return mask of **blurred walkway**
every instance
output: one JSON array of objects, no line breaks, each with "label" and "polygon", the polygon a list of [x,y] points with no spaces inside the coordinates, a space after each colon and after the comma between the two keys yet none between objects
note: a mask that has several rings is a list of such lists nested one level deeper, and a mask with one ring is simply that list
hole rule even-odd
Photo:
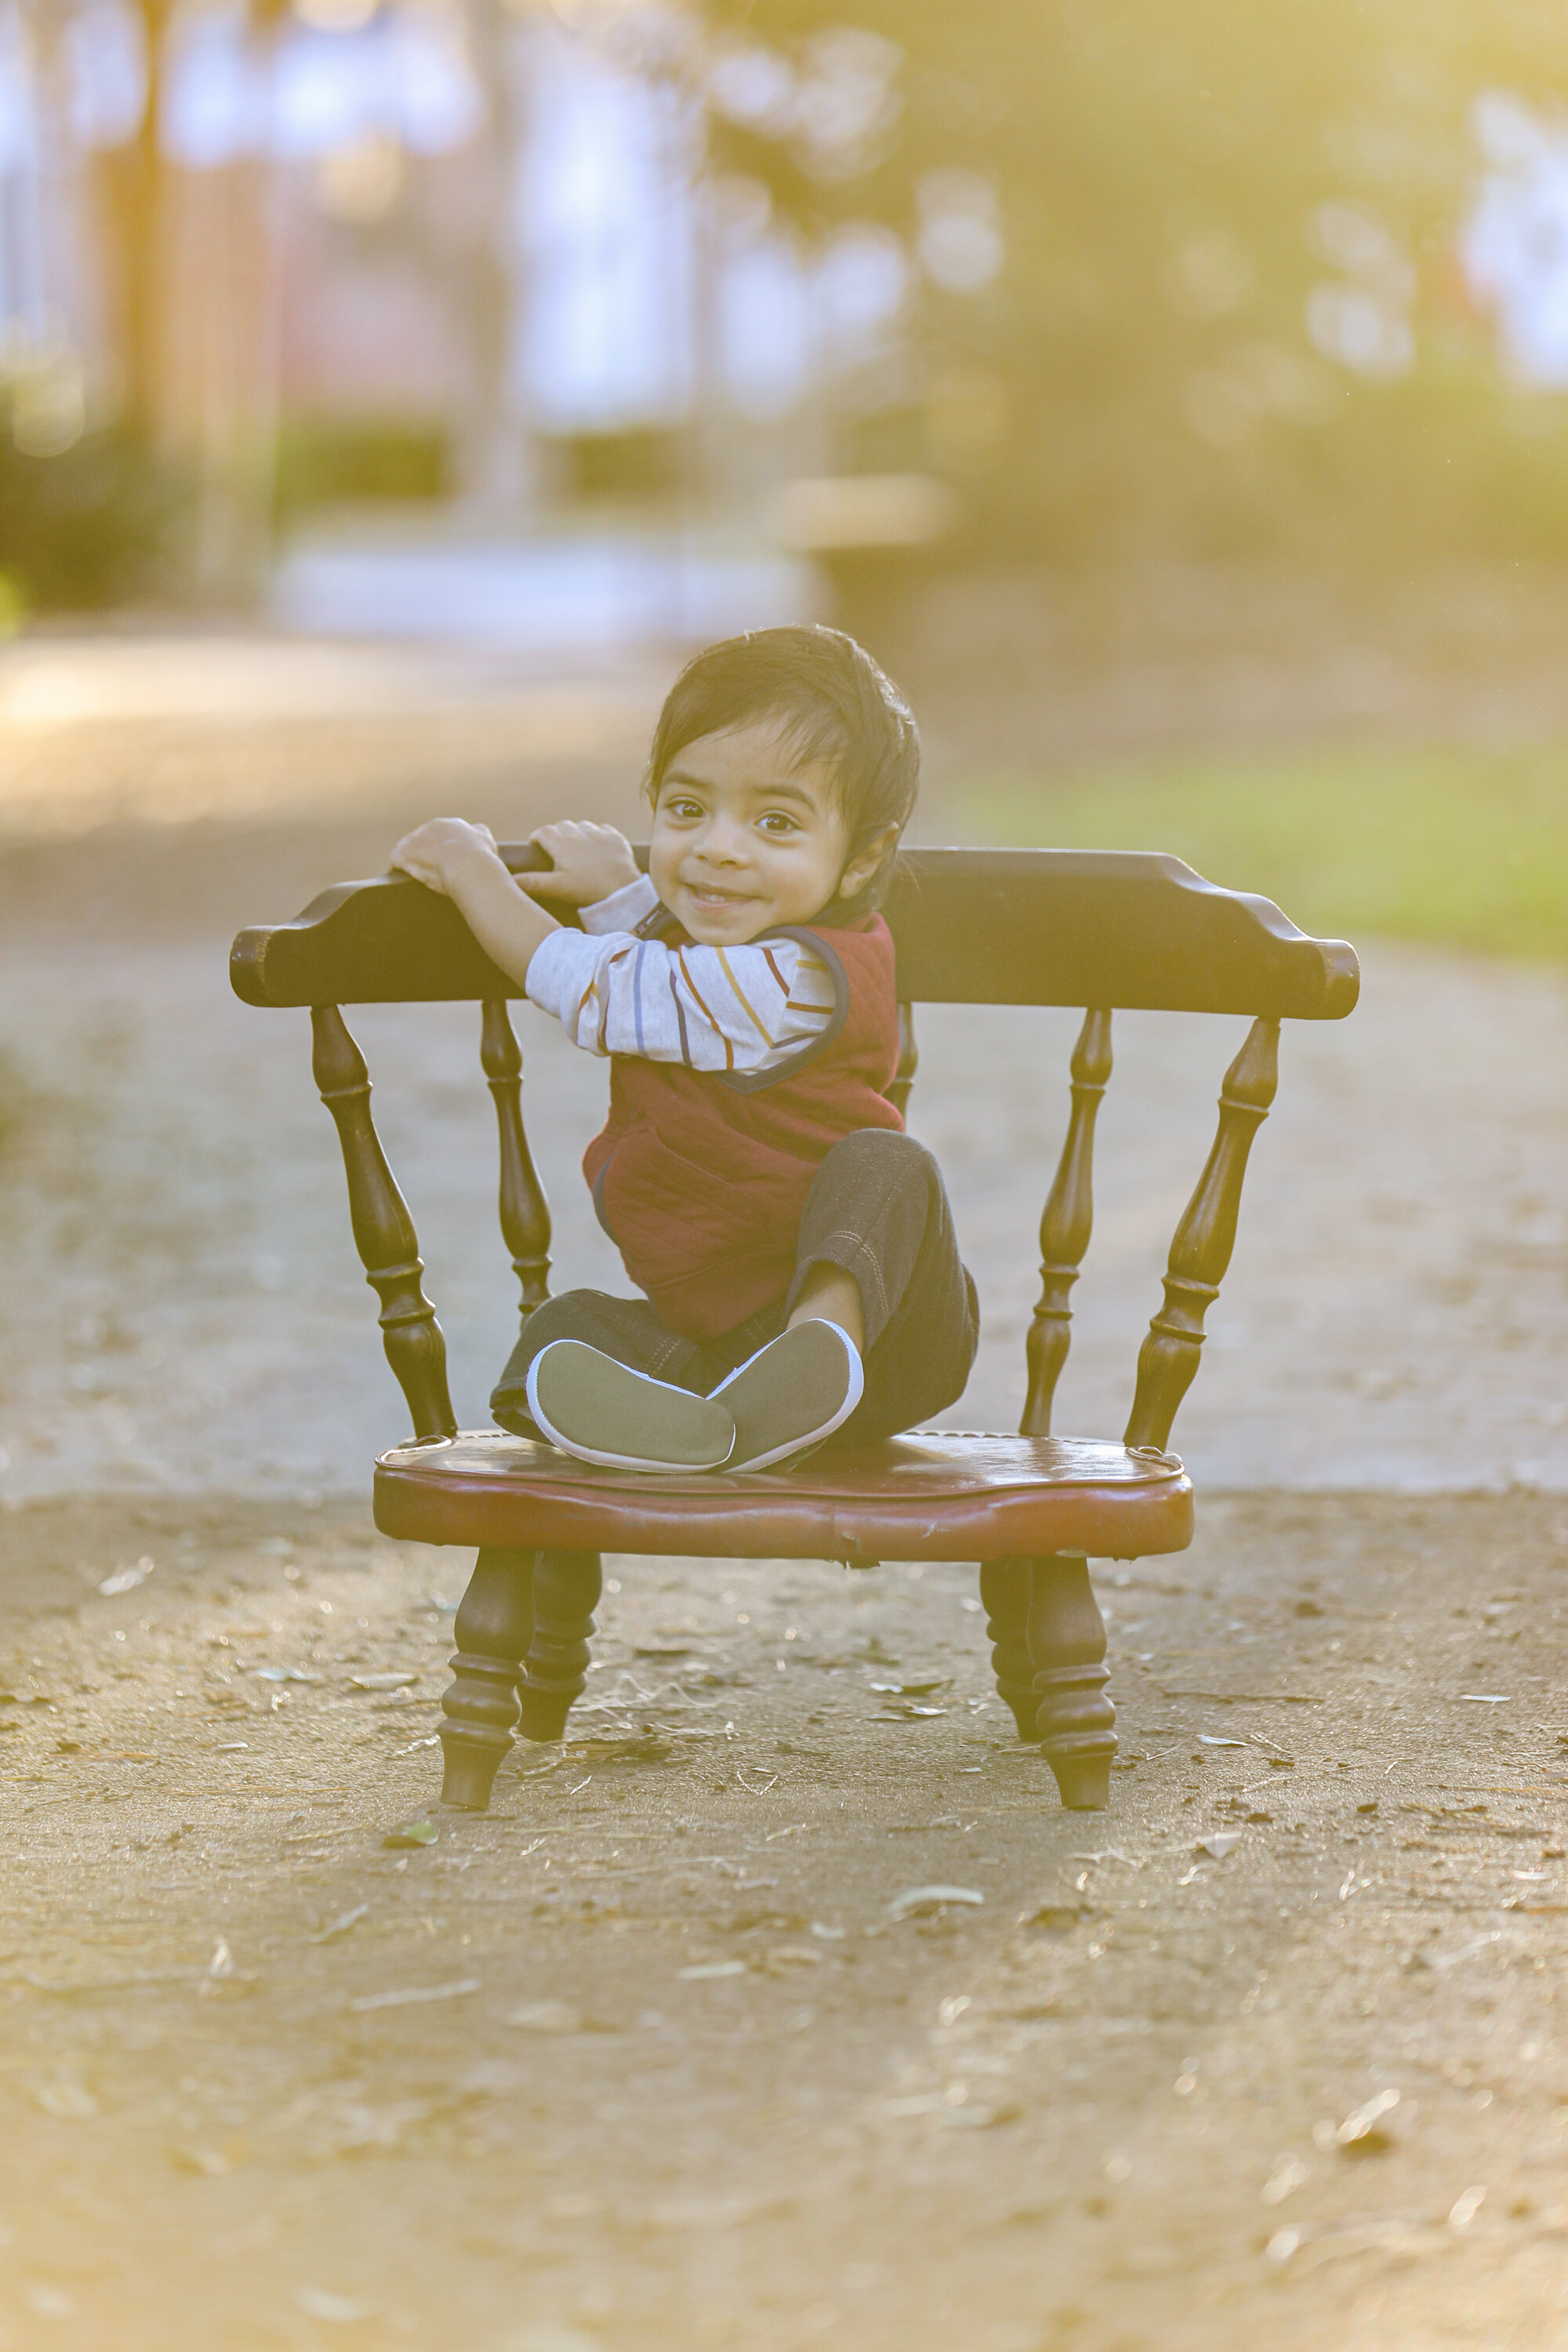
[{"label": "blurred walkway", "polygon": [[821,603],[821,590],[806,562],[742,537],[672,528],[589,527],[552,538],[482,537],[438,510],[422,531],[400,518],[392,528],[337,524],[297,536],[285,551],[274,579],[269,609],[281,627],[300,633],[490,649],[570,661],[616,659],[662,645],[697,645],[737,631],[809,618]]},{"label": "blurred walkway", "polygon": [[437,793],[452,778],[483,785],[568,764],[617,767],[635,779],[673,666],[671,657],[580,652],[570,660],[503,649],[308,640],[233,632],[209,635],[37,634],[0,648],[0,844],[74,835],[113,822],[321,821]]},{"label": "blurred walkway", "polygon": [[590,530],[553,541],[461,539],[445,522],[438,530],[302,535],[284,554],[273,583],[270,634],[233,625],[210,632],[64,628],[0,646],[0,842],[76,832],[111,821],[269,818],[388,803],[447,774],[475,779],[567,761],[640,765],[660,699],[687,649],[728,631],[807,617],[818,598],[807,567],[763,549],[672,531]]}]

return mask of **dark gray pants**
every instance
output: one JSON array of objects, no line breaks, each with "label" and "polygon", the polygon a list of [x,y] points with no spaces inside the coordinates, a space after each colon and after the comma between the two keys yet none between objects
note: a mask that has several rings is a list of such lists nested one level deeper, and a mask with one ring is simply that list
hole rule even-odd
[{"label": "dark gray pants", "polygon": [[855,1276],[864,1320],[865,1392],[855,1412],[828,1443],[833,1447],[870,1444],[913,1427],[952,1403],[963,1391],[976,1349],[980,1318],[973,1283],[961,1262],[942,1175],[931,1153],[907,1134],[866,1129],[841,1139],[822,1160],[801,1220],[795,1276],[785,1297],[717,1339],[701,1341],[669,1331],[648,1301],[582,1289],[550,1298],[530,1318],[489,1402],[499,1426],[519,1433],[537,1435],[527,1417],[525,1381],[530,1362],[552,1340],[568,1338],[584,1341],[635,1370],[703,1395],[784,1328],[811,1270],[822,1265],[837,1265]]}]

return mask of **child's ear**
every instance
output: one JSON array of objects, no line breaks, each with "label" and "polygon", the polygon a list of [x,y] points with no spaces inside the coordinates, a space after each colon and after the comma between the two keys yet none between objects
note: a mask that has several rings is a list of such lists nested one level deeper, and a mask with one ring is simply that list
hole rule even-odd
[{"label": "child's ear", "polygon": [[838,883],[837,895],[847,898],[852,898],[862,888],[897,844],[900,830],[895,826],[889,826],[868,842],[862,844],[856,851],[846,866]]}]

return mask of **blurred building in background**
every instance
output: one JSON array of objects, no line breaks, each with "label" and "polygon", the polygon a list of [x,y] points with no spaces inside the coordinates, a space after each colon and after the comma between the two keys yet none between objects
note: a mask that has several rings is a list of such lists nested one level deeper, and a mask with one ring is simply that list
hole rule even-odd
[{"label": "blurred building in background", "polygon": [[1489,91],[1479,100],[1473,115],[1478,142],[1486,163],[1478,201],[1465,226],[1460,248],[1467,279],[1477,299],[1495,310],[1504,355],[1522,383],[1560,390],[1568,389],[1568,122],[1540,117],[1511,97]]},{"label": "blurred building in background", "polygon": [[18,609],[163,599],[260,603],[290,626],[463,635],[537,646],[672,638],[826,607],[888,626],[939,576],[1245,559],[1318,566],[1568,555],[1568,473],[1559,395],[1568,382],[1568,60],[1523,0],[1479,14],[1328,0],[1309,24],[1279,0],[1241,15],[1216,0],[1111,0],[1097,12],[1009,0],[0,0],[0,565]]}]

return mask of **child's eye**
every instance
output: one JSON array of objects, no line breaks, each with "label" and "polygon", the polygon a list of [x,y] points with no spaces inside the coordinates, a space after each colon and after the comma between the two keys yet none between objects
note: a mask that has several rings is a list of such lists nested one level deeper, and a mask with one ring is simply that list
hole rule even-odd
[{"label": "child's eye", "polygon": [[766,814],[760,821],[762,827],[780,836],[799,829],[796,821],[784,812],[773,812]]},{"label": "child's eye", "polygon": [[701,804],[686,796],[678,796],[664,802],[664,812],[668,816],[685,821],[689,821],[700,817],[702,814]]}]

